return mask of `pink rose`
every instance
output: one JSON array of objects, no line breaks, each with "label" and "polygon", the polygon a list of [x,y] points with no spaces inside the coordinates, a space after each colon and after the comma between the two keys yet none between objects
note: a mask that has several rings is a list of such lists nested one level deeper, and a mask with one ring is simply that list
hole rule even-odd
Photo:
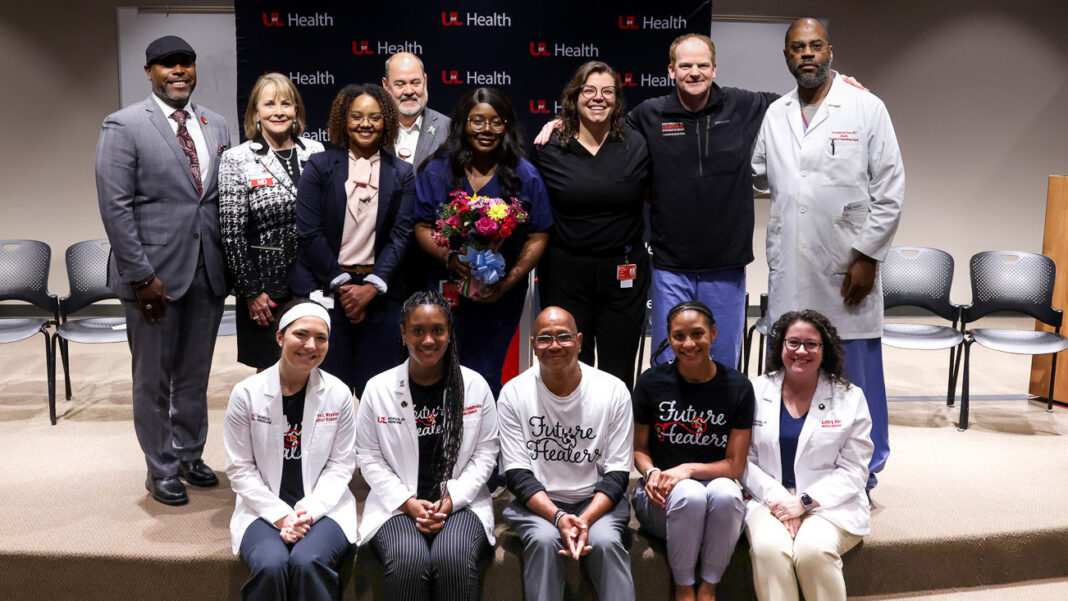
[{"label": "pink rose", "polygon": [[457,229],[460,227],[461,223],[459,217],[456,215],[454,215],[445,220],[445,225]]},{"label": "pink rose", "polygon": [[491,236],[497,232],[498,224],[492,219],[487,217],[483,217],[476,222],[476,228],[478,233],[483,236]]}]

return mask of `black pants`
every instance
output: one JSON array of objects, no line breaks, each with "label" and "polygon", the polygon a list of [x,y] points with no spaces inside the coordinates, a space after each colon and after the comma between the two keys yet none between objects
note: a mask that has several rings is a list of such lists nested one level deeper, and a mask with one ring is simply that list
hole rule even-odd
[{"label": "black pants", "polygon": [[[628,255],[591,256],[577,255],[549,245],[538,266],[539,292],[542,307],[557,305],[570,312],[575,317],[579,332],[583,332],[583,343],[579,360],[593,366],[596,349],[597,367],[621,379],[629,388],[633,387],[635,371],[635,358],[646,320],[646,303],[651,275],[648,255],[641,246],[631,251]],[[637,266],[637,278],[631,288],[621,288],[617,275],[617,266],[624,264],[626,257]]]},{"label": "black pants", "polygon": [[242,588],[242,599],[249,601],[335,601],[340,590],[339,571],[341,562],[351,546],[340,526],[330,518],[324,517],[313,524],[304,538],[291,545],[282,540],[277,529],[261,518],[250,524],[241,541],[240,554],[250,568],[250,577]]}]

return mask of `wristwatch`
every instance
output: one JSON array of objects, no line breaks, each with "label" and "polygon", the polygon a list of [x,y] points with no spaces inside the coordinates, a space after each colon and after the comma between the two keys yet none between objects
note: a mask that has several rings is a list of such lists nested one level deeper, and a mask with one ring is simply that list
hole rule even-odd
[{"label": "wristwatch", "polygon": [[814,502],[812,498],[806,493],[802,493],[800,496],[800,500],[806,512],[812,509],[812,506]]},{"label": "wristwatch", "polygon": [[663,471],[656,467],[652,467],[647,470],[646,471],[643,476],[646,479],[648,479],[650,474],[655,471]]}]

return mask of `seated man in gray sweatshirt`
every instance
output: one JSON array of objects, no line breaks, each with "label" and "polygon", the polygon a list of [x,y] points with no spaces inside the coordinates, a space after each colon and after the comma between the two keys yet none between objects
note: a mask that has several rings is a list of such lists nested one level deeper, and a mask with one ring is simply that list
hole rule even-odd
[{"label": "seated man in gray sweatshirt", "polygon": [[622,534],[629,521],[629,507],[623,499],[632,465],[633,418],[629,391],[620,379],[577,361],[583,338],[572,315],[559,307],[547,307],[536,320],[532,340],[538,363],[503,386],[498,404],[501,449],[508,485],[517,500],[504,510],[504,517],[522,540],[525,599],[557,601],[563,597],[565,560],[569,558],[582,561],[599,599],[632,601],[635,596],[628,553],[622,543]]}]

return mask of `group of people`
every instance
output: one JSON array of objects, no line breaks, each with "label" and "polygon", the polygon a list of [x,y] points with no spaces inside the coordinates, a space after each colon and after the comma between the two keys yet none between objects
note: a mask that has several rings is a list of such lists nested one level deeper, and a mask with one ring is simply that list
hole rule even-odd
[{"label": "group of people", "polygon": [[[394,598],[476,598],[478,558],[494,542],[488,480],[499,468],[516,498],[504,516],[523,541],[526,598],[559,598],[564,557],[584,560],[601,598],[634,598],[629,563],[621,537],[630,515],[624,499],[632,466],[643,475],[631,502],[645,530],[667,539],[677,598],[711,598],[743,525],[750,536],[759,598],[796,598],[795,571],[807,598],[845,598],[838,556],[868,532],[868,490],[889,454],[880,344],[882,304],[878,270],[898,224],[905,178],[892,126],[883,103],[829,68],[834,53],[822,24],[799,18],[787,32],[784,54],[799,87],[782,97],[715,85],[715,46],[707,36],[686,33],[671,44],[669,70],[677,90],[626,111],[617,72],[600,60],[581,65],[563,91],[561,114],[542,131],[528,163],[510,101],[493,87],[470,90],[448,118],[428,108],[426,72],[419,57],[404,52],[388,58],[381,84],[346,85],[330,107],[328,148],[304,136],[305,106],[289,78],[272,72],[256,80],[243,121],[246,142],[231,149],[224,118],[188,101],[196,83],[196,52],[178,36],[160,37],[145,49],[150,98],[107,116],[96,152],[100,211],[112,246],[108,281],[123,302],[133,360],[134,423],[149,468],[145,486],[161,504],[188,503],[186,485],[216,486],[219,478],[200,458],[207,432],[206,385],[223,299],[231,290],[238,299],[238,359],[260,371],[234,389],[226,421],[227,472],[238,499],[232,526],[235,548],[253,569],[245,592],[253,598],[286,598],[286,591],[335,591],[336,567],[357,539],[379,553]],[[439,246],[433,231],[440,209],[454,191],[520,201],[529,216],[503,244],[504,276],[472,297],[450,294],[450,283],[472,276],[459,246]],[[769,375],[751,384],[735,370],[744,326],[745,265],[752,261],[753,186],[770,188],[773,208],[768,233],[770,316],[774,322]],[[539,364],[502,386],[501,369],[521,314],[529,273],[537,266],[542,307],[531,341]],[[654,338],[665,361],[633,380],[651,290]],[[372,489],[358,527],[348,482],[357,464]],[[652,260],[642,241],[644,202],[650,203]]]},{"label": "group of people", "polygon": [[[356,410],[347,385],[320,368],[329,350],[334,318],[315,300],[296,298],[279,313],[279,362],[235,386],[227,411],[224,435],[228,475],[237,498],[231,529],[233,548],[252,570],[242,592],[246,599],[335,599],[339,590],[341,565],[356,544],[369,547],[382,562],[385,600],[478,599],[481,566],[495,541],[490,478],[499,458],[514,498],[502,515],[522,543],[523,585],[526,599],[562,599],[567,560],[580,561],[600,599],[636,598],[624,536],[633,510],[644,531],[665,541],[676,600],[712,600],[743,529],[748,537],[758,599],[798,599],[798,587],[808,599],[846,599],[841,557],[869,532],[870,508],[864,492],[872,449],[871,420],[863,392],[846,379],[842,342],[832,324],[816,311],[787,312],[772,327],[770,372],[752,381],[709,355],[718,333],[713,313],[700,301],[686,301],[670,309],[662,351],[670,347],[676,359],[650,368],[637,379],[632,396],[622,380],[578,360],[585,340],[571,313],[549,306],[537,317],[530,341],[539,363],[508,382],[496,398],[485,379],[460,361],[454,309],[438,291],[419,291],[402,303],[398,326],[407,359],[370,379]],[[359,519],[349,484],[357,465],[370,490]],[[627,502],[630,474],[635,467],[642,475]]]}]

